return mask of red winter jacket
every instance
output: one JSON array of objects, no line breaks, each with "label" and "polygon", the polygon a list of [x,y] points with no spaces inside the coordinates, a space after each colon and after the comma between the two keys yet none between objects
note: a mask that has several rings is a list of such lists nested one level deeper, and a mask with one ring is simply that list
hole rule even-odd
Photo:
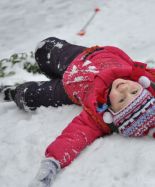
[{"label": "red winter jacket", "polygon": [[[153,81],[155,81],[155,69],[147,69],[145,64],[139,62],[135,62],[126,54],[121,50],[115,47],[106,46],[102,47],[95,46],[86,50],[75,58],[68,68],[64,74],[63,78],[63,82],[66,92],[73,101],[78,104],[83,106],[83,111],[76,117],[73,120],[62,133],[56,140],[49,145],[45,153],[47,157],[53,157],[59,161],[62,168],[70,164],[74,159],[86,146],[90,144],[96,139],[102,136],[107,135],[112,133],[112,129],[108,125],[104,123],[102,118],[103,112],[102,114],[97,112],[98,103],[102,103],[106,102],[106,100],[109,88],[114,80],[117,78],[122,78],[129,79],[137,81],[140,75],[145,75]],[[150,91],[155,95],[155,93],[150,87]]]}]

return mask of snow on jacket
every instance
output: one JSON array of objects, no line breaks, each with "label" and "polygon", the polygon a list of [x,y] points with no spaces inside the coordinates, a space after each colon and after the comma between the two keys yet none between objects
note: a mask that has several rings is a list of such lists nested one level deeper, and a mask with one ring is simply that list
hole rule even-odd
[{"label": "snow on jacket", "polygon": [[[96,47],[89,48],[75,58],[69,66],[64,74],[63,78],[63,82],[65,90],[68,95],[75,103],[83,106],[83,111],[79,115],[75,117],[72,121],[63,131],[61,135],[57,137],[55,141],[50,144],[46,150],[45,156],[49,157],[53,157],[59,161],[62,168],[70,164],[85,147],[90,144],[96,139],[102,136],[111,134],[113,131],[112,127],[105,124],[102,118],[102,113],[97,112],[97,108],[99,104],[106,102],[107,97],[109,89],[113,81],[117,78],[123,78],[132,80],[137,81],[140,76],[144,75],[151,79],[149,80],[155,81],[155,69],[147,69],[146,65],[140,62],[135,62],[126,54],[121,50],[115,47],[108,46],[102,47],[94,46]],[[150,90],[154,96],[155,94],[154,90],[150,88]]]}]

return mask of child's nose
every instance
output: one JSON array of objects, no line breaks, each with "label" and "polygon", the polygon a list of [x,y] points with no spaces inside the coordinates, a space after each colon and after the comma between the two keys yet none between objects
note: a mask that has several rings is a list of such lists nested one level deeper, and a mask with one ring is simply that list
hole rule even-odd
[{"label": "child's nose", "polygon": [[127,84],[123,84],[125,85],[122,85],[119,89],[120,94],[122,94],[127,97],[130,98],[132,95],[130,90],[131,90],[129,85]]},{"label": "child's nose", "polygon": [[120,92],[125,92],[123,93],[128,92],[129,92],[129,86],[127,84],[123,84],[119,86],[118,89]]}]

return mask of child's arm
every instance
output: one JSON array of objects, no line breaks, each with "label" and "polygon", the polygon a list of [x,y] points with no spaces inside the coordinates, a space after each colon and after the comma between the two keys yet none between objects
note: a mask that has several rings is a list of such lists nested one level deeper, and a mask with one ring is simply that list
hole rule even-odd
[{"label": "child's arm", "polygon": [[81,114],[74,118],[72,122],[64,129],[61,135],[56,138],[56,140],[49,145],[45,153],[46,157],[53,157],[60,162],[61,168],[63,168],[71,163],[85,147],[93,142],[94,140],[103,135],[103,131],[95,124],[94,120],[90,117],[88,113],[82,110]]},{"label": "child's arm", "polygon": [[74,118],[72,122],[69,124],[67,128],[63,130],[62,134],[56,138],[56,140],[49,145],[45,153],[46,157],[41,163],[41,165],[38,173],[35,179],[31,184],[30,187],[50,187],[53,182],[53,180],[56,175],[61,168],[63,168],[71,163],[87,145],[91,144],[95,139],[100,137],[104,134],[102,130],[98,127],[89,115],[84,111],[81,114]]}]

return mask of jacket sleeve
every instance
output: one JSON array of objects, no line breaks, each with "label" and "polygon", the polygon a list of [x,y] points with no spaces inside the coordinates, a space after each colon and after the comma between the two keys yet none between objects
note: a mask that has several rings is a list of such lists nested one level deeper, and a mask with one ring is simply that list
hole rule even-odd
[{"label": "jacket sleeve", "polygon": [[73,120],[63,131],[61,135],[57,137],[55,141],[50,144],[47,148],[45,154],[46,157],[53,157],[57,160],[58,160],[62,168],[70,164],[79,154],[86,146],[90,144],[96,139],[102,136],[103,135],[103,131],[97,126],[93,120],[86,111],[81,111],[80,115],[76,116]]}]

